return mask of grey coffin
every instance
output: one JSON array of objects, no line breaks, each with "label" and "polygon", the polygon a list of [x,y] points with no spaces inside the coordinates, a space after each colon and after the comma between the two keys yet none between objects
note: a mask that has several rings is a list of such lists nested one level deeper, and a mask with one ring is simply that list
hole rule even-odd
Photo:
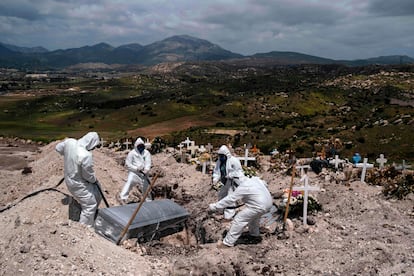
[{"label": "grey coffin", "polygon": [[[135,218],[129,227],[123,239],[136,238],[140,241],[147,241],[156,237],[160,237],[177,232],[182,230],[185,222],[190,214],[181,206],[168,199],[156,200],[143,203]],[[104,237],[116,243],[120,237],[122,232],[138,206],[139,203],[125,205],[99,209],[97,217],[95,221],[95,232]]]}]

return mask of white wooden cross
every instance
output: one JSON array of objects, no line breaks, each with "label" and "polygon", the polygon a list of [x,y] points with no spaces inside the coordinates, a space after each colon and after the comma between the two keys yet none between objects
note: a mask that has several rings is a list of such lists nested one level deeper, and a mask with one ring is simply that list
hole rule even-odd
[{"label": "white wooden cross", "polygon": [[373,164],[366,163],[368,162],[368,158],[364,158],[363,161],[363,163],[358,163],[357,162],[356,167],[362,168],[361,179],[360,181],[363,182],[365,182],[365,177],[367,168],[368,169],[370,169],[374,167]]},{"label": "white wooden cross", "polygon": [[102,136],[100,142],[101,147],[105,147],[104,146],[107,141],[104,140]]},{"label": "white wooden cross", "polygon": [[129,143],[129,139],[125,139],[127,140],[122,144],[125,145],[127,150],[129,149],[129,145],[133,144],[130,142]]},{"label": "white wooden cross", "polygon": [[411,168],[411,166],[406,164],[406,162],[404,159],[402,165],[398,166],[395,166],[396,171],[397,170],[401,170],[404,171],[409,168]]},{"label": "white wooden cross", "polygon": [[304,169],[310,169],[310,165],[300,165],[295,167],[297,168],[295,169],[300,170],[300,175],[302,176],[304,173]]},{"label": "white wooden cross", "polygon": [[193,141],[190,140],[188,136],[185,141],[181,142],[184,144],[186,144],[187,149],[189,146]]},{"label": "white wooden cross", "polygon": [[340,164],[346,162],[343,160],[339,159],[339,156],[337,155],[335,155],[335,159],[333,160],[328,161],[330,162],[328,163],[333,164],[335,165],[335,169],[338,169],[339,165]]},{"label": "white wooden cross", "polygon": [[249,157],[248,154],[248,150],[249,152],[248,148],[245,148],[245,153],[244,157],[239,157],[237,158],[241,161],[244,161],[244,166],[248,166],[248,161],[254,161],[257,159],[254,157]]},{"label": "white wooden cross", "polygon": [[121,145],[120,141],[118,140],[115,144],[115,145],[118,149]]},{"label": "white wooden cross", "polygon": [[183,163],[184,159],[183,157],[184,153],[183,154],[182,148],[185,146],[181,143],[178,145],[180,157],[180,162]]},{"label": "white wooden cross", "polygon": [[309,179],[307,175],[308,174],[304,174],[300,180],[300,182],[304,182],[304,186],[301,186],[293,187],[292,190],[297,191],[302,191],[304,192],[303,205],[303,224],[306,225],[307,225],[307,213],[308,197],[308,193],[311,191],[319,191],[320,189],[319,187],[315,186],[309,186]]},{"label": "white wooden cross", "polygon": [[199,146],[196,146],[194,141],[191,141],[191,145],[189,146],[187,146],[187,150],[190,150],[191,154],[191,156],[195,155],[195,153],[199,148]]},{"label": "white wooden cross", "polygon": [[179,144],[178,147],[181,154],[182,151],[183,146],[184,148],[183,144]]},{"label": "white wooden cross", "polygon": [[380,157],[376,159],[376,162],[379,163],[379,168],[380,170],[384,168],[384,165],[387,161],[388,160],[384,158],[384,154],[380,154]]}]

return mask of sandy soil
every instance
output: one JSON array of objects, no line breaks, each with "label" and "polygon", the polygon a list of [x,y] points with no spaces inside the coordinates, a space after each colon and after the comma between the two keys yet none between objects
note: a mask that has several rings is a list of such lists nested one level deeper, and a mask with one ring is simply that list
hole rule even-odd
[{"label": "sandy soil", "polygon": [[[137,245],[131,239],[118,246],[68,218],[68,192],[64,183],[53,189],[63,176],[63,160],[53,149],[57,142],[42,146],[28,146],[17,142],[10,146],[3,142],[1,149],[2,158],[0,170],[1,204],[0,222],[2,233],[0,240],[0,275],[313,275],[414,275],[414,195],[402,200],[390,200],[383,197],[381,187],[368,185],[355,180],[348,186],[331,181],[330,172],[319,175],[309,172],[310,184],[322,188],[315,195],[322,206],[322,211],[309,215],[315,224],[304,227],[300,218],[292,218],[289,231],[273,233],[275,229],[281,229],[281,221],[262,227],[262,241],[254,245],[244,238],[233,248],[219,250],[215,245],[229,226],[229,222],[223,222],[220,215],[208,215],[207,209],[208,204],[215,201],[217,194],[210,186],[210,176],[197,170],[194,164],[177,163],[172,154],[167,152],[153,155],[153,172],[160,172],[156,187],[159,196],[170,197],[189,211],[188,230],[161,239]],[[116,196],[126,179],[127,173],[122,163],[128,152],[118,152],[105,148],[94,151],[96,172],[110,205],[117,206]],[[279,200],[282,190],[288,188],[291,178],[284,169],[269,171],[268,157],[262,157],[260,175],[267,181],[276,204]],[[31,173],[22,173],[24,167],[31,167]],[[31,196],[23,198],[36,191],[41,191]],[[300,180],[296,176],[295,184]]]}]

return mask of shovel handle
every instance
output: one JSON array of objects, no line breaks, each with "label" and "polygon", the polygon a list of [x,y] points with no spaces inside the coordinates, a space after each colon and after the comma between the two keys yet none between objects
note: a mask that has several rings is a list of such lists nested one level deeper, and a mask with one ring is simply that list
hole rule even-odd
[{"label": "shovel handle", "polygon": [[291,181],[288,195],[288,199],[286,204],[286,208],[283,221],[284,225],[286,222],[289,210],[289,206],[292,192],[294,182],[295,170],[296,169],[295,164],[293,164],[292,169]]}]

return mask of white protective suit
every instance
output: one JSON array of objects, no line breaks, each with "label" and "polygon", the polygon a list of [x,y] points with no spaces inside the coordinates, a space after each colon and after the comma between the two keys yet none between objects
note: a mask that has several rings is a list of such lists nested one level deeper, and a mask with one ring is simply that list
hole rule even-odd
[{"label": "white protective suit", "polygon": [[96,212],[102,198],[100,194],[96,183],[97,179],[94,172],[93,165],[93,159],[91,151],[101,143],[98,134],[95,132],[90,132],[78,140],[72,138],[68,138],[56,145],[56,151],[60,154],[64,156],[64,174],[66,186],[76,200],[78,201],[82,208],[79,222],[89,226],[93,226]]},{"label": "white protective suit", "polygon": [[269,211],[273,204],[271,195],[267,188],[267,184],[258,177],[246,178],[248,177],[242,177],[237,181],[239,185],[232,194],[230,194],[216,203],[209,204],[209,210],[216,211],[234,205],[240,199],[246,206],[234,217],[229,231],[223,241],[223,244],[230,246],[234,246],[235,243],[242,234],[244,227],[248,225],[250,235],[256,237],[260,237],[260,220],[261,216]]},{"label": "white protective suit", "polygon": [[[139,137],[134,144],[134,149],[129,152],[126,158],[125,165],[128,171],[128,178],[120,194],[120,198],[123,200],[127,200],[131,189],[138,184],[140,190],[143,195],[148,188],[150,183],[147,174],[151,167],[151,156],[150,152],[145,148],[141,154],[138,149],[138,145],[145,145],[143,140]],[[151,196],[149,194],[146,199],[147,201],[151,200]]]},{"label": "white protective suit", "polygon": [[[227,146],[223,145],[218,149],[218,154],[224,154],[227,158],[225,165],[225,169],[223,172],[221,169],[222,164],[221,164],[220,160],[217,160],[215,167],[213,171],[213,183],[220,181],[224,184],[220,189],[218,193],[218,198],[219,200],[225,197],[233,192],[235,187],[232,186],[233,180],[231,180],[235,177],[245,176],[239,159],[231,155],[230,151]],[[231,219],[235,214],[235,209],[224,209],[224,219]]]}]

